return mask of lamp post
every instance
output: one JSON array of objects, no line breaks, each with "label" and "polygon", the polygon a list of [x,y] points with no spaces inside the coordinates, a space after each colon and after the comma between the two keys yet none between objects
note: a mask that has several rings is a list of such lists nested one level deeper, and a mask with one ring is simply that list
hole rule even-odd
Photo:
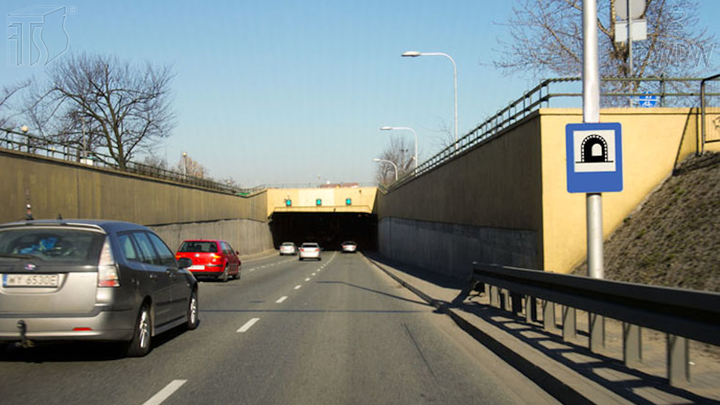
[{"label": "lamp post", "polygon": [[396,164],[389,160],[379,159],[373,159],[374,162],[380,162],[389,163],[394,167],[395,173],[395,181],[399,180],[398,179],[398,169]]},{"label": "lamp post", "polygon": [[183,161],[183,175],[186,180],[187,178],[187,153],[185,152],[182,153]]},{"label": "lamp post", "polygon": [[415,172],[417,172],[418,160],[418,138],[416,133],[415,130],[409,127],[398,127],[384,126],[379,129],[382,130],[386,131],[395,130],[405,130],[410,131],[414,134],[415,140],[415,149],[414,158],[415,162],[414,169],[415,167]]},{"label": "lamp post", "polygon": [[456,64],[453,58],[446,53],[436,52],[427,52],[407,51],[400,56],[405,57],[433,56],[442,56],[447,58],[451,61],[453,65],[454,81],[454,124],[455,146],[455,150],[458,151],[458,119],[457,96],[457,71]]},{"label": "lamp post", "polygon": [[[26,139],[28,151],[26,152],[31,153],[31,136],[28,136],[27,134],[29,130],[29,127],[26,125],[22,125],[20,128],[21,132],[22,130],[23,135],[27,137]],[[21,150],[20,146],[18,149]]]}]

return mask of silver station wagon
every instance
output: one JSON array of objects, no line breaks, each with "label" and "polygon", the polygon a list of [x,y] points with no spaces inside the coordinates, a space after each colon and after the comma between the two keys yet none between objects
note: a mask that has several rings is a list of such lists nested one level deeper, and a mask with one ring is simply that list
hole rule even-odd
[{"label": "silver station wagon", "polygon": [[140,225],[118,221],[66,220],[42,221],[38,220],[0,225],[0,342],[17,342],[27,347],[35,341],[93,340],[119,342],[128,356],[145,356],[151,349],[151,337],[178,326],[194,329],[198,326],[198,288],[196,278],[186,269],[193,263],[188,259],[176,260],[174,254],[154,232]]}]

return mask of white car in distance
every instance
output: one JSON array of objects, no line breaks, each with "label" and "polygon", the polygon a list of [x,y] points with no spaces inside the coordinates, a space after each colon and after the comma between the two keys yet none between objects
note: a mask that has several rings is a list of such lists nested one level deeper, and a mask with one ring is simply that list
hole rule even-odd
[{"label": "white car in distance", "polygon": [[297,254],[297,249],[296,245],[292,242],[285,242],[280,245],[279,249],[279,253],[281,256],[284,255],[293,255]]},{"label": "white car in distance", "polygon": [[321,248],[318,243],[310,242],[305,242],[300,246],[299,251],[299,261],[306,259],[314,259],[321,260]]}]

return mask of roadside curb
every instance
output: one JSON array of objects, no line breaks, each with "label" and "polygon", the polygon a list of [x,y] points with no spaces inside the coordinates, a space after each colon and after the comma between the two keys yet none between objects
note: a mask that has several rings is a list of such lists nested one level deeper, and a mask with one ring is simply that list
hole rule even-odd
[{"label": "roadside curb", "polygon": [[394,280],[412,292],[442,313],[450,317],[460,328],[489,349],[504,361],[509,364],[559,401],[565,404],[628,404],[633,403],[606,389],[598,384],[550,358],[530,348],[522,348],[523,342],[517,342],[516,338],[481,320],[482,326],[477,326],[467,319],[472,315],[477,323],[480,318],[451,307],[447,302],[435,299],[371,258],[363,255],[367,260]]}]

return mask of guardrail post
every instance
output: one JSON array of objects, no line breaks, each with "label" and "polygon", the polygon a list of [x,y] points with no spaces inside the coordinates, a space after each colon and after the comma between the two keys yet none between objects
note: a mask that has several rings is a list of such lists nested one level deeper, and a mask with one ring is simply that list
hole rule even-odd
[{"label": "guardrail post", "polygon": [[556,330],[555,309],[555,303],[545,300],[544,300],[542,304],[543,310],[543,324],[544,330],[552,332]]},{"label": "guardrail post", "polygon": [[689,345],[687,339],[679,336],[668,334],[667,337],[667,372],[669,384],[676,387],[688,385],[690,380],[689,359]]},{"label": "guardrail post", "polygon": [[530,323],[531,322],[538,322],[537,311],[537,303],[535,298],[527,295],[525,297],[525,310],[526,322]]},{"label": "guardrail post", "polygon": [[592,313],[589,313],[589,347],[592,352],[597,352],[605,348],[605,319],[603,316]]},{"label": "guardrail post", "polygon": [[499,290],[497,286],[490,286],[489,289],[490,289],[489,293],[490,305],[496,308],[500,308],[501,307]]},{"label": "guardrail post", "polygon": [[623,335],[623,361],[626,366],[631,367],[635,366],[642,362],[642,338],[641,340],[642,330],[639,326],[627,323],[622,323]]},{"label": "guardrail post", "polygon": [[564,306],[562,311],[563,315],[562,334],[563,340],[568,341],[576,338],[576,313],[575,308]]},{"label": "guardrail post", "polygon": [[510,311],[512,308],[511,302],[510,293],[509,291],[505,289],[501,289],[501,309],[508,311]]}]

